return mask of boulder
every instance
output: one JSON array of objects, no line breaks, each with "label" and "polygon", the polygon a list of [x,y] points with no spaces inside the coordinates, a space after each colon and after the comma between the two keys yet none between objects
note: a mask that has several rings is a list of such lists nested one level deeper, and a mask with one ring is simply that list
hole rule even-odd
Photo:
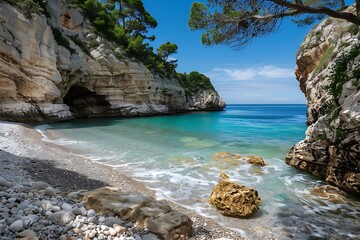
[{"label": "boulder", "polygon": [[119,189],[106,187],[105,188],[101,188],[85,193],[83,197],[84,204],[87,209],[94,209],[97,213],[109,215],[110,214],[114,214],[123,220],[128,220],[134,223],[140,227],[145,228],[167,240],[175,240],[188,239],[192,232],[192,222],[189,217],[173,209],[164,201],[157,201],[140,193],[132,192],[121,192]]},{"label": "boulder", "polygon": [[262,167],[266,165],[265,161],[260,157],[258,156],[248,156],[246,160],[247,163],[252,164],[260,165]]},{"label": "boulder", "polygon": [[260,201],[261,200],[256,190],[250,187],[247,187],[243,185],[229,181],[226,173],[224,178],[222,174],[223,179],[213,188],[209,201],[209,202],[219,210],[222,214],[226,216],[237,217],[247,217],[253,214],[259,209]]}]

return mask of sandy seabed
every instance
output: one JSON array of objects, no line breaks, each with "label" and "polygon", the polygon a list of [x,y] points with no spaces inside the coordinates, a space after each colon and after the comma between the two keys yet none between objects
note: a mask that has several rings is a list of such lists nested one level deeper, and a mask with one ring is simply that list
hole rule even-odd
[{"label": "sandy seabed", "polygon": [[[66,149],[60,146],[50,143],[42,141],[42,136],[33,127],[29,125],[6,122],[0,122],[0,165],[2,169],[0,175],[6,179],[19,180],[32,182],[35,181],[43,181],[64,192],[70,192],[82,189],[92,190],[100,187],[109,186],[116,187],[123,191],[136,191],[149,196],[156,197],[154,191],[147,189],[144,184],[135,180],[121,172],[121,169],[115,169],[72,154]],[[189,239],[215,239],[220,238],[239,239],[243,239],[237,232],[224,228],[211,219],[202,216],[193,211],[172,202],[168,202],[172,208],[177,210],[189,216],[193,221],[193,236]]]}]

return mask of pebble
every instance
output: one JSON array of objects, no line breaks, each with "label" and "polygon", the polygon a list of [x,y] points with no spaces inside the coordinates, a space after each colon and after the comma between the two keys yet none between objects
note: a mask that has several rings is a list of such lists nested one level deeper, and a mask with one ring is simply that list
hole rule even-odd
[{"label": "pebble", "polygon": [[55,196],[57,191],[53,188],[49,186],[49,187],[46,188],[44,194],[47,196]]},{"label": "pebble", "polygon": [[72,206],[71,205],[67,203],[63,203],[61,206],[61,209],[66,210],[70,210],[71,211],[72,210]]},{"label": "pebble", "polygon": [[23,221],[22,220],[18,220],[14,222],[9,226],[9,230],[13,232],[18,232],[22,230],[24,226],[23,223]]},{"label": "pebble", "polygon": [[95,210],[94,209],[90,209],[89,211],[88,209],[87,215],[88,217],[92,217],[95,216]]},{"label": "pebble", "polygon": [[[0,179],[0,239],[8,240],[17,239],[31,240],[44,239],[58,239],[62,240],[73,239],[124,240],[140,240],[141,233],[136,233],[134,224],[125,222],[114,215],[106,216],[97,214],[94,209],[86,210],[82,201],[77,199],[64,197],[65,195],[47,184],[42,182],[28,183],[17,183],[17,185],[6,189],[2,189],[1,181],[5,179]],[[143,235],[145,240],[158,240],[158,238],[148,238],[148,232]]]},{"label": "pebble", "polygon": [[7,187],[5,188],[11,187],[11,183],[2,177],[0,175],[0,187]]},{"label": "pebble", "polygon": [[31,187],[33,190],[37,190],[38,191],[46,189],[48,186],[49,188],[49,184],[42,182],[33,182],[31,185]]}]

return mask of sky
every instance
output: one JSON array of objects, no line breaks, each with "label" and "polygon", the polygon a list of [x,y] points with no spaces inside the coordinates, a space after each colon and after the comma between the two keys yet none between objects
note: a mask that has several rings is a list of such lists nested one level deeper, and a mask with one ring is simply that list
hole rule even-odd
[{"label": "sky", "polygon": [[240,51],[232,49],[228,46],[217,46],[207,47],[201,44],[201,31],[191,31],[187,24],[190,13],[191,6],[194,0],[143,0],[145,7],[158,22],[158,27],[150,33],[157,37],[151,44],[155,49],[165,42],[169,41],[178,45],[178,53],[174,55],[178,62],[177,72],[186,72],[197,71],[209,77],[218,92],[228,104],[284,104],[305,103],[305,98],[294,75],[294,71],[296,63],[296,53],[310,27],[299,28],[289,20],[285,20],[278,31],[266,37],[257,39]]}]

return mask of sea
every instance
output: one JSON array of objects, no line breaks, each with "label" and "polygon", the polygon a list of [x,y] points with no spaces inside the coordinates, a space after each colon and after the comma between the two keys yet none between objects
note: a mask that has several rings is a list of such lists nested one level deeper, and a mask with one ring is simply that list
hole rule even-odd
[{"label": "sea", "polygon": [[[156,191],[156,196],[181,205],[213,219],[225,227],[239,232],[248,239],[360,239],[360,200],[354,197],[346,197],[336,200],[315,194],[312,188],[327,184],[321,180],[287,165],[284,160],[293,145],[305,138],[306,124],[306,105],[253,105],[228,105],[224,111],[210,112],[196,112],[161,116],[128,118],[84,119],[36,126],[38,131],[43,135],[43,140],[65,147],[72,153],[115,168],[144,183],[148,188]],[[245,218],[235,218],[223,216],[207,202],[213,187],[219,182],[220,172],[225,172],[232,181],[251,187],[257,190],[261,199],[260,209],[253,216]],[[225,152],[246,156],[253,155],[262,157],[267,165],[261,168],[239,161],[223,161],[217,157]]]}]

